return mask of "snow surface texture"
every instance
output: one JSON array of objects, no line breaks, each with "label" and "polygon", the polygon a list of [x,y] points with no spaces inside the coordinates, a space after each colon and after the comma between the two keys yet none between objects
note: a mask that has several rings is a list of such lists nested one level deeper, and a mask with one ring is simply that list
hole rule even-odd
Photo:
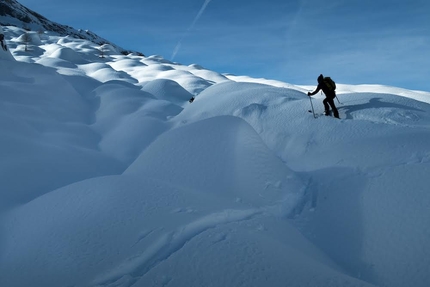
[{"label": "snow surface texture", "polygon": [[[25,47],[20,40],[24,31],[11,27],[3,27],[11,52],[0,51],[0,275],[0,286],[16,287],[33,286],[185,286],[430,286],[430,93],[388,87],[338,85],[340,120],[329,117],[314,118],[309,112],[311,102],[305,93],[315,87],[300,87],[275,81],[219,74],[196,65],[184,66],[158,57],[123,56],[112,48],[103,47],[103,59],[99,47],[88,41],[45,34]],[[317,95],[312,99],[316,112],[322,112],[322,95]],[[191,105],[188,100],[193,96],[197,97]]]}]

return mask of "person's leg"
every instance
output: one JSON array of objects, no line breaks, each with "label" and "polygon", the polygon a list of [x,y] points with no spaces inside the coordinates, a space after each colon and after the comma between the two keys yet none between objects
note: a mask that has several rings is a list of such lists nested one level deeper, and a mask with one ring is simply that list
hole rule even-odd
[{"label": "person's leg", "polygon": [[328,104],[329,104],[333,112],[333,116],[336,118],[339,118],[339,114],[334,102],[334,99],[326,99]]},{"label": "person's leg", "polygon": [[328,103],[329,99],[327,98],[326,97],[323,101],[323,103],[325,111],[324,113],[327,115],[330,115],[330,108]]}]

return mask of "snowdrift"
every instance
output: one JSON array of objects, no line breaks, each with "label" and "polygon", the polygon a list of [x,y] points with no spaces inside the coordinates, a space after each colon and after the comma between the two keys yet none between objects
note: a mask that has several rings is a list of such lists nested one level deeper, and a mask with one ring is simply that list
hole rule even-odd
[{"label": "snowdrift", "polygon": [[[301,286],[430,286],[430,244],[430,177],[430,93],[383,87],[339,85],[339,109],[341,120],[322,116],[315,119],[311,114],[307,88],[274,81],[220,74],[196,65],[185,66],[165,60],[158,56],[146,57],[110,54],[100,59],[98,46],[87,41],[46,34],[36,48],[24,53],[15,40],[23,31],[13,27],[4,27],[15,61],[0,56],[0,229],[0,286]],[[322,112],[322,95],[312,99],[316,112]],[[197,97],[191,105],[188,101],[190,96]]]}]

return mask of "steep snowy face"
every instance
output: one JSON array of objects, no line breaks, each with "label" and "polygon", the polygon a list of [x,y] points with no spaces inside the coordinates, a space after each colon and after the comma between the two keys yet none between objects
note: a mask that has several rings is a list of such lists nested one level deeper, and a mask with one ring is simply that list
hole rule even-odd
[{"label": "steep snowy face", "polygon": [[[48,29],[57,30],[61,27],[65,27],[65,26],[51,22],[46,18],[39,14],[27,8],[14,0],[9,0],[0,2],[0,8],[1,24],[4,25],[12,24],[31,25],[36,25],[41,28]],[[6,21],[10,21],[9,23],[5,23]]]},{"label": "steep snowy face", "polygon": [[88,40],[98,45],[109,44],[113,46],[122,53],[127,54],[133,52],[124,49],[88,30],[77,30],[72,27],[54,22],[26,7],[15,0],[7,0],[5,1],[1,1],[0,6],[0,25],[7,26],[14,26],[34,31],[47,31],[54,32],[62,36],[66,36],[68,35],[75,38]]}]

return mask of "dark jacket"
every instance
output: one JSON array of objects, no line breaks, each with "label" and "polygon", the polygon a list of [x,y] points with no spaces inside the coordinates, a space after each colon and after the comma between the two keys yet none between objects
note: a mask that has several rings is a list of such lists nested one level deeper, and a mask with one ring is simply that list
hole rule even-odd
[{"label": "dark jacket", "polygon": [[327,98],[334,99],[336,96],[334,91],[327,88],[325,84],[323,82],[322,84],[318,84],[318,85],[315,91],[308,94],[311,96],[316,94],[321,90],[323,91]]}]

